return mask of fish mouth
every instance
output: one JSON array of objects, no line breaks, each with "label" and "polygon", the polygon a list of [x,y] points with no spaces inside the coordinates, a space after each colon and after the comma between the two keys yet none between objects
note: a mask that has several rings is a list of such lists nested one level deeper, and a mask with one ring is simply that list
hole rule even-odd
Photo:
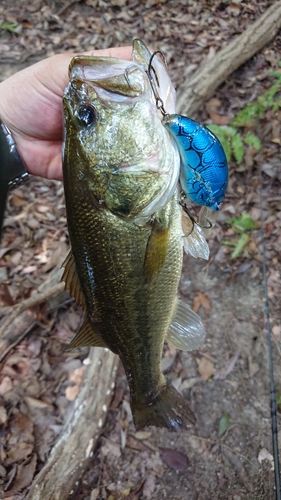
[{"label": "fish mouth", "polygon": [[137,97],[147,91],[148,85],[148,79],[144,67],[137,63],[115,58],[88,56],[75,56],[72,60],[69,67],[69,73],[70,81],[74,80],[78,80],[86,82],[94,87],[108,92],[114,94],[118,94],[122,96]]}]

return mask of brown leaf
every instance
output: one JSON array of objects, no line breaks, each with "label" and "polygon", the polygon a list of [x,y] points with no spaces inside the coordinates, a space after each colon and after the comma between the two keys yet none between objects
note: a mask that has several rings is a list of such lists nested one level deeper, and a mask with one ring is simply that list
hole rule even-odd
[{"label": "brown leaf", "polygon": [[206,314],[209,314],[211,309],[211,302],[207,295],[206,294],[202,292],[198,292],[194,298],[193,303],[193,310],[197,313],[200,308],[202,305],[204,309]]},{"label": "brown leaf", "polygon": [[24,461],[23,463],[19,465],[15,481],[13,485],[13,487],[12,491],[9,491],[10,494],[15,493],[19,490],[27,487],[31,484],[36,468],[37,459],[37,455],[35,453],[31,458]]},{"label": "brown leaf", "polygon": [[5,407],[4,406],[0,406],[0,423],[2,424],[6,423],[8,417],[7,416],[7,411]]},{"label": "brown leaf", "polygon": [[228,125],[230,120],[229,121],[229,117],[224,115],[220,115],[216,113],[215,112],[210,110],[209,113],[210,119],[211,117],[212,122],[218,125]]},{"label": "brown leaf", "polygon": [[19,207],[20,207],[26,204],[26,201],[22,198],[16,194],[14,192],[11,196],[11,202],[14,206]]},{"label": "brown leaf", "polygon": [[32,435],[33,429],[33,423],[31,419],[27,414],[21,413],[16,413],[13,418],[11,423],[11,427],[14,429],[15,427],[20,434],[25,433]]},{"label": "brown leaf", "polygon": [[160,455],[164,463],[170,467],[171,468],[175,470],[185,471],[188,467],[190,464],[189,460],[186,455],[179,451],[172,449],[159,447],[160,453]]},{"label": "brown leaf", "polygon": [[0,289],[0,299],[2,303],[6,306],[10,306],[14,304],[14,300],[10,292],[9,288],[7,284],[2,284],[1,288]]},{"label": "brown leaf", "polygon": [[129,494],[128,496],[124,497],[124,500],[138,500],[141,493],[142,493],[143,487],[145,483],[145,481],[143,481],[135,490],[130,493]]},{"label": "brown leaf", "polygon": [[198,370],[201,376],[204,381],[208,380],[209,377],[216,373],[216,371],[214,367],[214,363],[210,360],[204,357],[200,357],[202,358],[196,358],[196,359],[198,366]]},{"label": "brown leaf", "polygon": [[23,460],[26,460],[28,456],[30,456],[33,450],[33,445],[23,442],[20,443],[16,443],[12,448],[7,454],[9,458],[10,459],[6,462],[10,465],[12,463]]},{"label": "brown leaf", "polygon": [[12,390],[13,386],[13,383],[10,377],[6,376],[4,376],[1,383],[0,384],[0,395],[2,395],[2,396],[11,390]]}]

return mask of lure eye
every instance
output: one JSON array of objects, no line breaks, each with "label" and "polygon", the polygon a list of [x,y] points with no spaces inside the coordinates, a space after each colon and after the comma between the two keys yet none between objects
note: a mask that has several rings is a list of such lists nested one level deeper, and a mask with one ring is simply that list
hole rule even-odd
[{"label": "lure eye", "polygon": [[83,127],[83,128],[87,128],[93,125],[97,122],[97,117],[98,117],[96,109],[92,106],[88,105],[84,105],[80,107],[79,107],[75,113],[75,115],[79,123],[79,125]]}]

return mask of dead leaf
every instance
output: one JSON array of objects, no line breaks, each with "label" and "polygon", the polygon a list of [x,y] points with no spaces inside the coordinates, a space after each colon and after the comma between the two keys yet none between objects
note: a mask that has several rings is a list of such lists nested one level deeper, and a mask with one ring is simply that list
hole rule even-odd
[{"label": "dead leaf", "polygon": [[116,443],[110,442],[112,441],[107,440],[104,446],[101,447],[101,450],[104,456],[107,456],[109,453],[118,458],[121,456],[121,450],[120,446]]},{"label": "dead leaf", "polygon": [[15,481],[13,485],[12,491],[9,491],[10,494],[15,494],[17,491],[27,487],[31,484],[36,469],[37,459],[37,455],[34,453],[31,459],[26,459],[23,463],[19,465]]},{"label": "dead leaf", "polygon": [[214,123],[217,125],[228,125],[230,121],[229,117],[225,115],[220,115],[216,113],[215,112],[210,110],[209,113],[209,115],[213,123]]},{"label": "dead leaf", "polygon": [[7,421],[7,412],[5,407],[4,406],[0,406],[0,423],[3,424]]},{"label": "dead leaf", "polygon": [[258,459],[259,463],[262,463],[263,460],[267,460],[270,462],[271,466],[271,470],[274,470],[274,460],[272,455],[266,448],[262,448],[259,453],[258,455]]},{"label": "dead leaf", "polygon": [[199,358],[197,357],[196,359],[198,367],[198,370],[201,376],[204,381],[208,380],[209,378],[210,377],[216,373],[216,371],[214,367],[214,363],[210,360],[204,357]]},{"label": "dead leaf", "polygon": [[147,431],[139,431],[135,433],[135,438],[139,440],[143,440],[147,439],[151,436],[151,432]]},{"label": "dead leaf", "polygon": [[26,201],[21,197],[14,193],[11,196],[11,203],[16,207],[20,207],[26,204]]},{"label": "dead leaf", "polygon": [[33,434],[33,423],[31,419],[27,414],[18,412],[14,415],[10,425],[12,430],[16,429],[17,431],[20,435],[24,434],[25,440],[26,441],[29,439],[33,440],[34,439]]},{"label": "dead leaf", "polygon": [[76,398],[79,392],[79,387],[76,385],[72,386],[68,386],[66,389],[66,393],[65,394],[68,401],[74,401]]},{"label": "dead leaf", "polygon": [[145,481],[143,481],[138,487],[127,496],[123,496],[124,491],[123,493],[122,491],[122,500],[124,497],[124,500],[138,500],[142,492]]},{"label": "dead leaf", "polygon": [[281,325],[274,325],[272,328],[272,332],[274,336],[279,337],[281,333]]},{"label": "dead leaf", "polygon": [[214,376],[214,380],[221,379],[225,379],[228,374],[233,370],[237,361],[239,357],[239,351],[237,351],[234,356],[231,357],[222,369],[218,370]]},{"label": "dead leaf", "polygon": [[10,306],[14,305],[14,300],[10,292],[9,288],[7,284],[2,284],[2,286],[0,288],[0,299],[4,306]]},{"label": "dead leaf", "polygon": [[53,409],[53,406],[41,400],[37,399],[33,397],[27,396],[28,397],[24,397],[25,402],[27,403],[30,408],[44,409],[49,408],[49,409]]},{"label": "dead leaf", "polygon": [[86,367],[85,366],[81,366],[73,371],[74,372],[70,375],[69,380],[75,384],[75,385],[67,387],[66,390],[66,398],[70,401],[74,401],[80,389],[81,384],[83,379]]},{"label": "dead leaf", "polygon": [[0,384],[0,395],[2,395],[2,396],[11,390],[12,390],[13,386],[13,384],[11,378],[7,376],[4,376],[2,381]]},{"label": "dead leaf", "polygon": [[159,447],[160,453],[160,455],[164,463],[170,467],[171,468],[175,470],[185,471],[188,467],[190,464],[188,459],[186,455],[181,452],[177,450],[166,448]]},{"label": "dead leaf", "polygon": [[211,302],[207,295],[206,294],[202,292],[198,292],[194,298],[193,303],[193,310],[197,313],[202,305],[203,309],[204,308],[206,314],[210,314],[211,306]]},{"label": "dead leaf", "polygon": [[148,498],[149,499],[153,498],[152,495],[155,489],[156,483],[156,479],[155,475],[151,474],[149,474],[144,483],[143,488],[142,494],[144,498]]},{"label": "dead leaf", "polygon": [[33,445],[25,442],[19,442],[21,443],[16,443],[7,454],[9,458],[7,462],[10,465],[12,463],[23,460],[26,460],[28,456],[30,456],[33,450]]}]

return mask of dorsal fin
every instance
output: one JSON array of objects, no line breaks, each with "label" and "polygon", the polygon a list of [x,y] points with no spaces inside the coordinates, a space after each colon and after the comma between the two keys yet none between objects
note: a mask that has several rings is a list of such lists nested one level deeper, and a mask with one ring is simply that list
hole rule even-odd
[{"label": "dorsal fin", "polygon": [[166,256],[167,250],[169,231],[169,227],[163,227],[160,223],[156,221],[153,226],[147,245],[144,266],[144,276],[146,282],[150,282],[155,275],[159,273],[164,264]]},{"label": "dorsal fin", "polygon": [[185,351],[194,350],[202,347],[206,336],[205,328],[199,316],[191,309],[189,305],[177,299],[174,317],[167,334],[166,339],[172,346]]},{"label": "dorsal fin", "polygon": [[66,350],[70,350],[74,348],[87,346],[108,348],[108,345],[105,343],[97,329],[95,329],[89,318],[86,316],[80,329],[71,342]]},{"label": "dorsal fin", "polygon": [[74,297],[77,302],[82,308],[85,312],[86,306],[86,302],[84,294],[82,290],[78,274],[77,273],[76,267],[73,255],[71,250],[70,250],[61,266],[64,267],[64,271],[61,280],[65,282],[65,289],[69,291],[71,296]]}]

